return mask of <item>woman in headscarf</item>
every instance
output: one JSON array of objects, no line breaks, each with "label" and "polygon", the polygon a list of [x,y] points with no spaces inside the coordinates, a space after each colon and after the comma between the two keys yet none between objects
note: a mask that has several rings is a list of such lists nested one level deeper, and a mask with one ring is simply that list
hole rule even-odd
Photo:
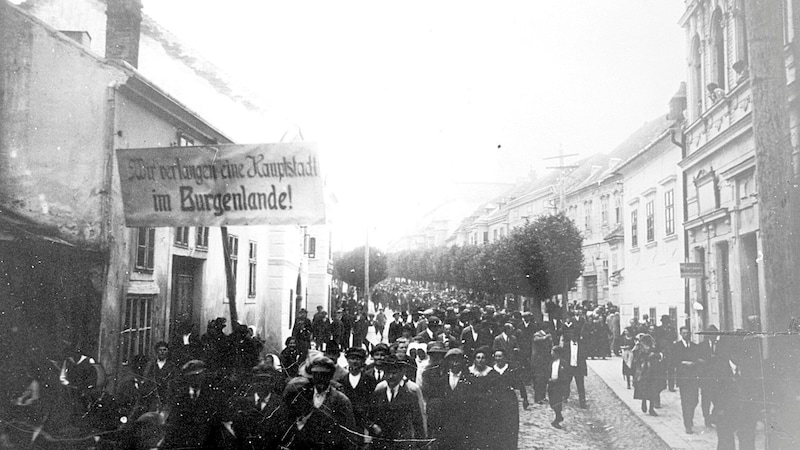
[{"label": "woman in headscarf", "polygon": [[495,379],[493,388],[495,400],[493,418],[493,448],[513,450],[518,449],[519,419],[519,409],[517,395],[515,390],[519,391],[523,401],[523,408],[527,409],[529,404],[525,387],[522,380],[522,372],[517,362],[507,361],[505,349],[497,348],[494,352],[494,364],[493,369],[498,375]]},{"label": "woman in headscarf", "polygon": [[652,416],[658,416],[654,408],[661,389],[659,382],[660,367],[663,357],[655,348],[653,337],[648,334],[638,334],[638,342],[633,349],[634,389],[634,399],[641,399],[641,404],[642,412],[648,413]]},{"label": "woman in headscarf", "polygon": [[476,448],[495,448],[492,440],[494,436],[491,431],[495,426],[494,411],[495,394],[492,389],[495,381],[499,375],[490,365],[492,354],[489,346],[480,346],[473,355],[473,364],[469,367],[469,371],[473,378],[473,405],[470,424],[470,429],[474,438],[472,445]]}]

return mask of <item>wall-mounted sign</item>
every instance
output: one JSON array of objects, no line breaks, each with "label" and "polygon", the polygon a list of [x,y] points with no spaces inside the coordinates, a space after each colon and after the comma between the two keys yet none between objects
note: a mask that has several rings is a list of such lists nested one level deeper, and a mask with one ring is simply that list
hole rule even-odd
[{"label": "wall-mounted sign", "polygon": [[683,278],[704,278],[704,267],[703,263],[680,263],[680,276]]},{"label": "wall-mounted sign", "polygon": [[315,145],[311,143],[287,143],[282,144],[220,145],[139,149],[117,149],[117,155],[126,223],[128,227],[151,227],[316,224],[325,220],[323,185]]}]

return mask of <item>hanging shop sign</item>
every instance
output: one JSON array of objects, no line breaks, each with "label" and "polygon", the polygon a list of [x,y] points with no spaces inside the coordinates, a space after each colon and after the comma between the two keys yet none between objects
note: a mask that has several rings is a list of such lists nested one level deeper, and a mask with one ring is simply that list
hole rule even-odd
[{"label": "hanging shop sign", "polygon": [[277,144],[219,145],[139,149],[117,149],[117,156],[126,224],[129,227],[144,227],[316,224],[325,221],[323,186],[315,145],[311,143],[281,143]]},{"label": "hanging shop sign", "polygon": [[680,263],[680,276],[683,278],[704,278],[704,267],[703,263]]}]

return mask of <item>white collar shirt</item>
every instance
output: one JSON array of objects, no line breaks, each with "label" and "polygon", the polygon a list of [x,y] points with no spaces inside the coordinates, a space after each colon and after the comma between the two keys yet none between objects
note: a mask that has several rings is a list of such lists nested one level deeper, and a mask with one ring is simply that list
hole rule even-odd
[{"label": "white collar shirt", "polygon": [[461,378],[461,373],[455,374],[453,372],[449,372],[449,385],[452,391],[453,390],[455,389],[458,383]]},{"label": "white collar shirt", "polygon": [[356,388],[361,378],[361,373],[359,373],[355,375],[351,374],[348,375],[350,383],[353,388]]},{"label": "white collar shirt", "polygon": [[553,380],[558,380],[558,375],[560,363],[560,359],[555,361],[554,360],[551,366],[551,377],[549,377]]},{"label": "white collar shirt", "polygon": [[313,402],[315,408],[319,409],[322,405],[327,397],[328,394],[330,390],[330,386],[327,389],[321,392],[318,392],[315,387],[314,391]]}]

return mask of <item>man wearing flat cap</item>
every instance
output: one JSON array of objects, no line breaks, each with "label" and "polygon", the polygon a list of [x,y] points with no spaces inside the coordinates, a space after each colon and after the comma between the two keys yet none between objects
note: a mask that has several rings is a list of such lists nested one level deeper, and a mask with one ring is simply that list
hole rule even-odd
[{"label": "man wearing flat cap", "polygon": [[393,312],[393,321],[389,324],[389,328],[387,336],[388,341],[390,344],[395,342],[399,337],[402,337],[403,329],[403,324],[401,320],[401,314],[398,312]]},{"label": "man wearing flat cap", "polygon": [[407,380],[403,377],[405,370],[405,362],[394,355],[390,355],[385,359],[383,364],[387,373],[386,379],[378,383],[373,393],[372,400],[373,409],[371,416],[375,422],[371,429],[379,439],[373,442],[373,448],[387,449],[414,448],[405,442],[392,442],[393,440],[412,439],[425,439],[426,435],[423,412],[424,406],[421,390],[413,381]]},{"label": "man wearing flat cap", "polygon": [[351,433],[340,427],[356,432],[354,415],[350,400],[343,394],[331,385],[336,366],[332,360],[326,357],[314,359],[309,365],[308,370],[311,375],[311,381],[296,391],[288,394],[285,402],[291,406],[288,410],[290,415],[289,419],[294,423],[293,429],[294,435],[293,448],[324,449],[348,449],[355,448]]},{"label": "man wearing flat cap", "polygon": [[370,426],[371,422],[368,417],[371,398],[377,383],[375,379],[372,375],[365,373],[365,362],[367,357],[367,353],[365,349],[360,347],[352,347],[345,352],[348,365],[348,374],[340,380],[341,387],[341,391],[350,401],[352,405],[356,424],[359,432],[362,432]]}]

